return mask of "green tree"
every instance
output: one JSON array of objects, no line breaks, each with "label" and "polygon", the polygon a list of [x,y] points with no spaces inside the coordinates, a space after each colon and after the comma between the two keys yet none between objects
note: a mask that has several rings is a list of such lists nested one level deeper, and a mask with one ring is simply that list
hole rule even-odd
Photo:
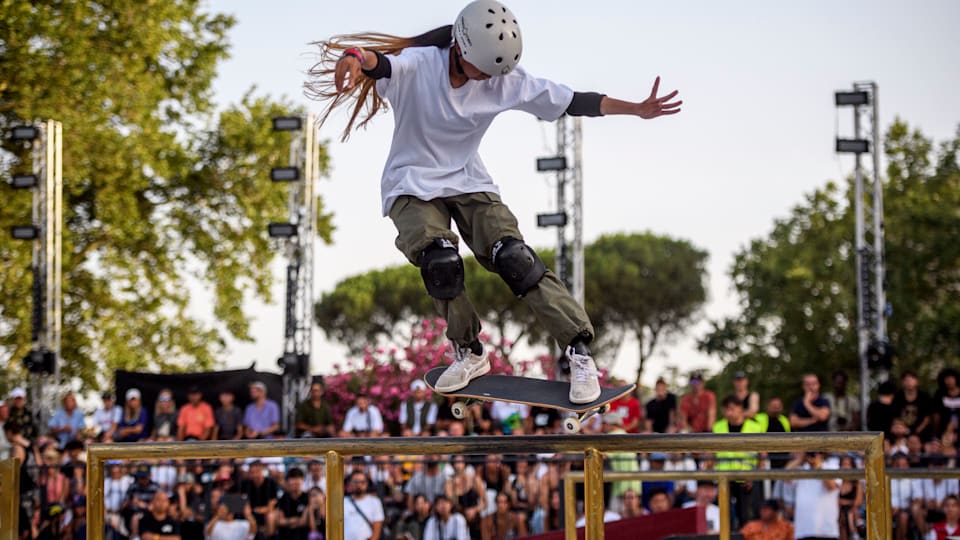
[{"label": "green tree", "polygon": [[[249,340],[249,320],[240,307],[248,294],[268,300],[271,281],[269,262],[278,250],[265,235],[266,223],[286,216],[286,191],[270,185],[269,168],[287,162],[289,139],[270,132],[270,116],[303,113],[289,104],[248,93],[241,103],[215,115],[210,93],[218,62],[227,57],[227,32],[234,22],[229,16],[203,12],[199,0],[140,3],[67,0],[60,2],[0,2],[0,127],[47,117],[64,123],[64,298],[63,373],[93,387],[107,380],[112,369],[202,369],[212,367],[223,354],[226,335]],[[9,376],[18,376],[19,360],[30,347],[30,247],[0,235],[0,352]],[[0,220],[4,226],[29,219],[29,194],[7,194]],[[28,167],[29,150],[4,140],[2,175]],[[213,296],[209,314],[216,322],[208,325],[188,310],[191,286]],[[329,242],[331,216],[323,214],[318,225],[319,235]]]},{"label": "green tree", "polygon": [[[857,354],[853,186],[848,180],[845,190],[833,182],[807,196],[787,217],[776,221],[769,236],[755,240],[735,255],[730,274],[740,299],[740,314],[715,322],[700,344],[702,350],[717,355],[727,363],[726,378],[731,370],[747,370],[762,393],[788,398],[798,394],[800,375],[809,371],[825,377],[838,368],[856,374],[859,366]],[[896,352],[895,369],[913,369],[930,378],[945,364],[955,362],[960,352],[960,246],[956,241],[960,232],[960,174],[957,159],[960,135],[941,146],[931,161],[932,143],[898,119],[885,134],[887,176],[883,183],[884,198],[887,298],[894,311],[887,321],[889,338]]]},{"label": "green tree", "polygon": [[588,314],[596,327],[602,350],[609,350],[611,341],[626,333],[632,334],[639,343],[638,361],[636,370],[638,386],[646,362],[664,340],[681,334],[696,320],[707,297],[706,278],[707,253],[697,248],[687,241],[646,232],[602,236],[585,249],[585,292]]}]

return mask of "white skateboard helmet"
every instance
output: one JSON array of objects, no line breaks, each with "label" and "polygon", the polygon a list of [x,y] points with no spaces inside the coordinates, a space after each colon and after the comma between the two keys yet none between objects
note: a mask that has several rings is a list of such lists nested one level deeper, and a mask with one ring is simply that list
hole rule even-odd
[{"label": "white skateboard helmet", "polygon": [[457,17],[453,29],[453,36],[460,49],[462,57],[486,74],[493,76],[504,75],[513,70],[519,62],[522,52],[522,36],[514,15],[506,6],[494,0],[475,0],[466,6]]}]

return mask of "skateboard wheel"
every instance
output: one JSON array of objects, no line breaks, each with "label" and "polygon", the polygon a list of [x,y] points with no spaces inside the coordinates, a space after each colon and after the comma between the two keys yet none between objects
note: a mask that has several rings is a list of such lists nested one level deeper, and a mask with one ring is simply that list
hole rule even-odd
[{"label": "skateboard wheel", "polygon": [[465,418],[466,416],[467,407],[465,403],[461,401],[456,401],[451,407],[451,411],[454,417],[459,420]]},{"label": "skateboard wheel", "polygon": [[563,426],[565,433],[572,434],[579,433],[581,426],[580,422],[578,418],[568,418],[564,420]]}]

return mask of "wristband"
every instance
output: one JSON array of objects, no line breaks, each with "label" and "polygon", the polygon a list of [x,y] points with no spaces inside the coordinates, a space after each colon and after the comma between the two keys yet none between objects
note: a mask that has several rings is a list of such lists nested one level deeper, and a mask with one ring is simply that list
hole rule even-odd
[{"label": "wristband", "polygon": [[363,65],[365,57],[365,52],[362,48],[358,47],[352,47],[345,50],[342,57],[351,56],[355,58],[360,62],[361,66]]}]

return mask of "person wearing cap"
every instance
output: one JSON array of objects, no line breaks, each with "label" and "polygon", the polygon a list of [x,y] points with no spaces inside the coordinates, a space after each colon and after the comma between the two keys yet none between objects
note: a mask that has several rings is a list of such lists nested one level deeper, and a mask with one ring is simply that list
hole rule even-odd
[{"label": "person wearing cap", "polygon": [[215,423],[213,409],[203,398],[200,388],[196,386],[191,386],[188,391],[188,402],[182,406],[177,417],[177,440],[211,440]]},{"label": "person wearing cap", "polygon": [[9,397],[9,421],[20,425],[22,436],[28,440],[34,440],[37,435],[37,430],[33,415],[26,403],[27,392],[21,387],[14,388]]},{"label": "person wearing cap", "polygon": [[734,394],[742,403],[745,417],[753,419],[760,410],[760,398],[758,393],[749,389],[749,379],[744,371],[740,370],[734,372],[733,379]]},{"label": "person wearing cap", "polygon": [[270,439],[280,428],[280,413],[278,404],[267,397],[267,385],[261,381],[254,381],[249,386],[250,397],[251,401],[245,409],[243,418],[244,438],[251,439]]},{"label": "person wearing cap", "polygon": [[113,392],[106,391],[101,394],[102,406],[96,409],[93,414],[93,423],[98,432],[97,440],[100,442],[113,442],[115,434],[123,415],[122,408],[115,402]]},{"label": "person wearing cap", "polygon": [[76,398],[72,392],[67,392],[63,397],[61,401],[62,406],[55,411],[48,424],[50,434],[56,437],[61,448],[63,448],[69,440],[76,438],[79,432],[85,428],[85,420],[83,412],[78,408]]},{"label": "person wearing cap", "polygon": [[[552,122],[565,114],[576,116],[629,115],[649,119],[680,112],[676,91],[658,98],[659,78],[655,80],[650,96],[641,102],[622,101],[594,92],[576,92],[566,86],[534,76],[518,65],[522,52],[522,34],[516,18],[507,6],[493,0],[477,0],[466,5],[451,25],[436,28],[416,37],[404,38],[382,34],[341,36],[321,42],[321,61],[308,72],[307,95],[327,103],[327,113],[342,104],[354,110],[344,134],[345,139],[361,111],[368,113],[360,125],[366,124],[387,99],[396,118],[394,136],[381,181],[381,212],[392,219],[398,233],[395,244],[421,272],[425,288],[440,315],[448,322],[446,336],[452,341],[450,364],[434,385],[439,393],[450,393],[465,387],[469,381],[490,371],[491,365],[480,339],[480,316],[464,290],[464,264],[457,247],[462,238],[485,269],[499,274],[514,296],[523,299],[563,350],[571,368],[569,401],[586,404],[600,397],[599,373],[588,346],[595,332],[585,310],[522,237],[515,214],[502,202],[497,185],[484,167],[478,152],[483,136],[498,114],[515,109]],[[456,222],[459,236],[453,232],[451,222]]]},{"label": "person wearing cap", "polygon": [[794,540],[794,525],[783,518],[780,512],[779,502],[775,499],[768,499],[761,504],[759,519],[751,521],[744,525],[740,531],[745,540]]},{"label": "person wearing cap", "polygon": [[149,433],[147,429],[148,417],[146,410],[143,406],[141,400],[141,392],[135,388],[129,388],[125,394],[125,403],[122,416],[117,428],[114,439],[118,442],[134,442],[148,438]]},{"label": "person wearing cap", "polygon": [[297,406],[295,421],[295,425],[297,436],[305,438],[332,437],[336,435],[336,430],[333,415],[329,405],[323,398],[325,390],[323,383],[315,379],[311,384],[309,397]]},{"label": "person wearing cap", "polygon": [[416,379],[410,384],[411,395],[400,404],[399,421],[402,428],[410,429],[413,435],[429,434],[436,424],[438,409],[436,404],[426,399],[426,385],[422,379]]},{"label": "person wearing cap", "polygon": [[[617,472],[636,472],[640,470],[636,452],[608,452],[606,456],[611,470]],[[642,483],[638,480],[612,482],[611,501],[611,509],[619,513],[622,506],[624,493],[630,490],[639,493]],[[623,419],[620,414],[612,411],[602,415],[602,433],[615,435],[627,433],[623,427]]]},{"label": "person wearing cap", "polygon": [[702,373],[695,372],[690,376],[689,385],[689,392],[682,397],[679,408],[680,416],[681,431],[697,433],[710,432],[716,421],[716,397],[713,392],[704,388],[704,379]]}]

